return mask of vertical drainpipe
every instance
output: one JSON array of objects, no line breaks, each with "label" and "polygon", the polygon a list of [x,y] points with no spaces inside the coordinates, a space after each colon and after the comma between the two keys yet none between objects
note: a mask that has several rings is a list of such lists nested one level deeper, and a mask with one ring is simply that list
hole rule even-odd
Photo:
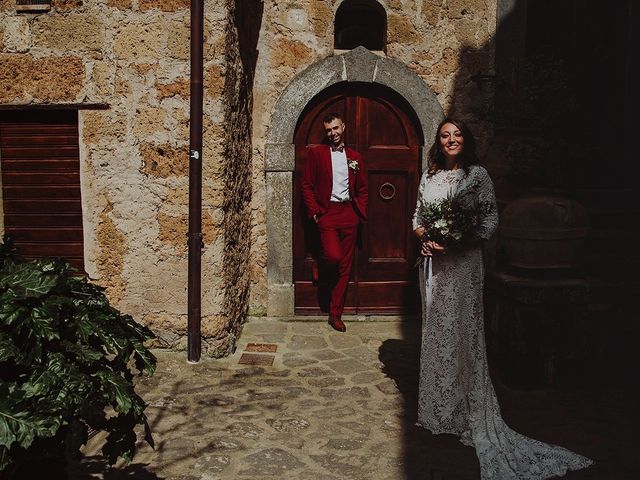
[{"label": "vertical drainpipe", "polygon": [[201,354],[201,260],[202,246],[202,141],[203,131],[202,127],[203,107],[203,36],[204,0],[191,0],[190,81],[190,146],[189,169],[189,220],[188,243],[188,334],[187,345],[189,362],[199,362]]}]

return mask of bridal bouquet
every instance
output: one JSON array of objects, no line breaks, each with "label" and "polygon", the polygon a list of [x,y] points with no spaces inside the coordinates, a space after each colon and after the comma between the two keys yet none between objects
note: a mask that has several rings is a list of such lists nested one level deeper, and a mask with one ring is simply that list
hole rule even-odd
[{"label": "bridal bouquet", "polygon": [[[433,241],[443,246],[449,250],[462,248],[476,239],[476,233],[484,210],[473,197],[468,194],[450,194],[446,197],[437,201],[422,206],[419,215],[422,220],[425,232],[421,238],[422,242]],[[424,258],[420,256],[416,265],[421,264]]]}]

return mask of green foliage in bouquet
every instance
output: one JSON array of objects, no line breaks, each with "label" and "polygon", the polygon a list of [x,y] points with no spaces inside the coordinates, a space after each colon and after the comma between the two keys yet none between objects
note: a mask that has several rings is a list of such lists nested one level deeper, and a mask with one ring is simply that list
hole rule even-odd
[{"label": "green foliage in bouquet", "polygon": [[423,207],[418,215],[422,219],[425,230],[423,241],[432,240],[447,248],[452,249],[462,247],[477,239],[477,231],[481,216],[487,213],[485,207],[467,199],[471,195],[450,195],[437,201],[432,202]]},{"label": "green foliage in bouquet", "polygon": [[146,442],[154,446],[144,411],[146,404],[134,391],[133,380],[136,371],[152,375],[155,369],[156,359],[142,343],[153,336],[151,331],[109,305],[102,288],[90,283],[63,260],[26,261],[17,256],[7,238],[0,246],[0,476],[10,478],[39,461],[59,461],[79,455],[79,448],[87,441],[89,429],[108,432],[103,451],[112,465],[120,456],[127,462],[134,456],[136,439],[135,425],[144,425]]},{"label": "green foliage in bouquet", "polygon": [[[468,191],[455,194],[451,193],[446,197],[422,206],[418,213],[425,231],[421,239],[423,242],[433,241],[450,250],[460,249],[479,241],[478,230],[481,218],[489,213],[490,205],[481,204],[476,201],[474,193],[477,189],[477,185],[473,185]],[[425,257],[419,256],[415,266],[421,266]]]}]

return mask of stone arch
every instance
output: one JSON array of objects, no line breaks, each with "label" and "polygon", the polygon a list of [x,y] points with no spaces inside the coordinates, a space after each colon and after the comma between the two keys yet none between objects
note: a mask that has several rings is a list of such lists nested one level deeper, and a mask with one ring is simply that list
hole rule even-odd
[{"label": "stone arch", "polygon": [[[413,107],[426,142],[430,142],[440,121],[444,118],[444,112],[435,94],[417,74],[398,61],[375,55],[363,47],[359,47],[347,53],[328,57],[310,66],[294,78],[281,95],[275,105],[265,147],[266,201],[267,252],[267,282],[268,296],[267,315],[275,317],[289,317],[294,315],[293,268],[292,241],[293,174],[295,167],[294,135],[297,122],[305,106],[321,91],[338,82],[354,82],[377,83],[392,89],[406,99]],[[422,151],[422,170],[426,169],[426,149]]]}]

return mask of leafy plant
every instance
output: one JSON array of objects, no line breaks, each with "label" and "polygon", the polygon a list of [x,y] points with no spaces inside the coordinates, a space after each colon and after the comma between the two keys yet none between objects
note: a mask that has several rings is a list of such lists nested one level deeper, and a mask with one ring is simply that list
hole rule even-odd
[{"label": "leafy plant", "polygon": [[11,478],[17,471],[28,469],[34,461],[59,461],[79,454],[79,448],[87,441],[89,429],[109,432],[103,451],[112,465],[120,457],[129,462],[135,452],[136,435],[134,429],[137,424],[144,426],[146,442],[154,446],[144,410],[147,405],[134,390],[133,379],[136,371],[152,375],[155,369],[156,359],[142,342],[153,337],[152,331],[111,307],[101,287],[90,283],[63,260],[48,260],[26,261],[20,258],[6,238],[0,246],[0,473]]}]

